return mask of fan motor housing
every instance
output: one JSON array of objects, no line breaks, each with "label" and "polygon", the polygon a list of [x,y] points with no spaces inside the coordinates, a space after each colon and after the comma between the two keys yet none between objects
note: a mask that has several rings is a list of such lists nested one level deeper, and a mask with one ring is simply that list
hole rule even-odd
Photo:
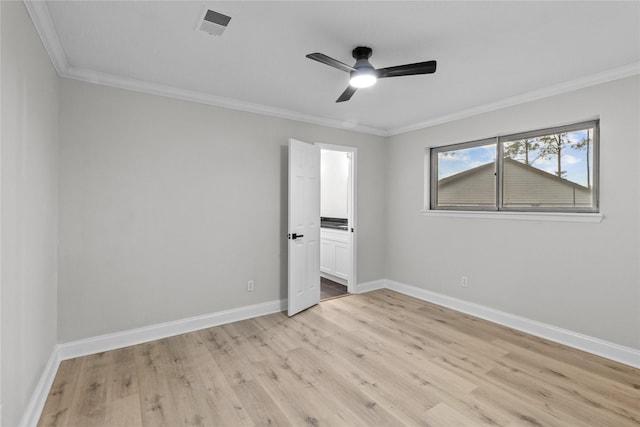
[{"label": "fan motor housing", "polygon": [[368,47],[360,46],[353,49],[352,53],[352,57],[357,60],[365,59],[365,60],[371,57],[372,53],[372,49]]},{"label": "fan motor housing", "polygon": [[353,58],[357,60],[353,67],[355,70],[350,72],[351,78],[355,75],[362,74],[368,74],[373,73],[375,69],[372,64],[368,61],[372,54],[372,49],[368,47],[360,46],[353,49],[352,54]]}]

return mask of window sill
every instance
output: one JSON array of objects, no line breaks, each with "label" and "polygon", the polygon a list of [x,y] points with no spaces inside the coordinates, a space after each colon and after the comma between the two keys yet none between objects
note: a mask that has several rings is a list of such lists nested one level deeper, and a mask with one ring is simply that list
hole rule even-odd
[{"label": "window sill", "polygon": [[502,211],[498,212],[490,211],[462,211],[440,210],[421,210],[422,215],[430,217],[437,217],[460,218],[512,220],[533,221],[568,222],[591,223],[600,223],[604,217],[601,213],[562,213],[540,212],[513,212]]}]

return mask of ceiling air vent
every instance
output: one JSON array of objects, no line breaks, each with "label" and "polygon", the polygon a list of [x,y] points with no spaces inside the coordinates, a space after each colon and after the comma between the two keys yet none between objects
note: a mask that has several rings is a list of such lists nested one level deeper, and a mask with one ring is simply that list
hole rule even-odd
[{"label": "ceiling air vent", "polygon": [[205,9],[202,20],[198,27],[199,30],[209,33],[210,35],[214,35],[218,36],[222,35],[230,21],[231,17],[225,15],[211,10]]}]

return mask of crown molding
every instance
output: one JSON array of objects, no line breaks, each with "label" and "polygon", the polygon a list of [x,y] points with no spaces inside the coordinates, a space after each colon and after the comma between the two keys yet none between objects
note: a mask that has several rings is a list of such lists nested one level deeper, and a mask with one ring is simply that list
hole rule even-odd
[{"label": "crown molding", "polygon": [[549,97],[566,93],[581,89],[640,74],[640,62],[636,62],[624,66],[608,70],[592,75],[569,81],[525,93],[517,96],[511,97],[495,102],[482,105],[461,111],[456,113],[435,118],[414,124],[395,128],[387,130],[387,136],[394,136],[442,124],[517,105],[538,100]]},{"label": "crown molding", "polygon": [[347,123],[339,120],[324,118],[300,113],[293,111],[213,95],[201,92],[183,89],[167,85],[149,82],[131,78],[74,67],[67,67],[59,76],[65,78],[149,94],[161,96],[213,106],[236,110],[312,124],[369,134],[380,136],[387,136],[387,132],[377,128]]},{"label": "crown molding", "polygon": [[24,0],[23,2],[33,22],[37,32],[49,56],[58,75],[60,76],[68,69],[69,65],[66,55],[60,41],[47,6],[45,1]]},{"label": "crown molding", "polygon": [[463,110],[459,112],[430,119],[409,125],[386,129],[359,125],[349,122],[304,114],[297,112],[184,89],[70,66],[56,31],[45,1],[23,0],[29,14],[59,76],[65,78],[187,101],[301,122],[385,137],[398,135],[438,125],[521,104],[636,75],[640,75],[640,61],[592,75],[550,86],[505,99]]}]

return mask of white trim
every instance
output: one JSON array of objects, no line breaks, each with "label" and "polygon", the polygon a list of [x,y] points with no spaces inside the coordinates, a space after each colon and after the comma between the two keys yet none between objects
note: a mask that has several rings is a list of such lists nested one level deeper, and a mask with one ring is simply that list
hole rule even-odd
[{"label": "white trim", "polygon": [[73,67],[68,67],[58,74],[62,77],[107,86],[213,106],[269,116],[329,127],[386,137],[402,134],[438,125],[533,101],[640,74],[640,61],[626,66],[613,69],[590,76],[566,82],[480,106],[449,115],[442,116],[405,126],[387,129],[376,128],[370,126],[356,125],[339,120],[303,114],[293,111],[187,90],[165,85]]},{"label": "white trim", "polygon": [[591,223],[599,223],[603,220],[604,216],[598,213],[563,213],[541,212],[485,211],[461,211],[439,210],[421,210],[422,216],[433,217],[464,218],[481,219],[515,220],[536,221],[568,222]]},{"label": "white trim", "polygon": [[40,1],[24,0],[24,4],[32,20],[37,31],[58,75],[62,76],[69,67],[69,64],[65,53],[60,41],[47,6],[46,1]]},{"label": "white trim", "polygon": [[427,120],[410,125],[393,128],[387,130],[387,136],[392,136],[406,133],[478,115],[489,112],[570,92],[624,78],[634,76],[640,74],[640,62],[635,62],[630,64],[608,70],[588,76],[568,81],[528,92],[524,94],[507,98],[491,103],[485,104],[451,114]]},{"label": "white trim", "polygon": [[153,94],[198,103],[314,124],[380,136],[393,136],[481,114],[516,105],[525,103],[640,74],[640,61],[584,77],[539,89],[527,93],[471,108],[452,114],[434,118],[414,124],[387,129],[356,125],[339,120],[302,114],[293,111],[190,91],[177,88],[79,68],[70,67],[56,31],[45,1],[23,0],[39,35],[60,77],[83,81],[145,93]]},{"label": "white trim", "polygon": [[355,286],[354,294],[359,294],[368,292],[380,289],[384,289],[388,287],[387,284],[388,282],[385,278],[380,280],[376,280],[368,282],[360,283]]},{"label": "white trim", "polygon": [[481,305],[394,281],[386,280],[386,288],[423,300],[496,323],[552,341],[600,356],[640,369],[640,350],[623,346],[596,338],[501,311]]},{"label": "white trim", "polygon": [[59,359],[64,360],[116,349],[160,339],[211,327],[274,313],[286,310],[286,300],[277,300],[269,302],[241,307],[229,310],[143,327],[94,337],[66,343],[59,345]]},{"label": "white trim", "polygon": [[18,427],[36,427],[40,418],[43,409],[57,373],[60,362],[59,353],[59,346],[55,345],[38,383],[26,407],[26,409],[20,422]]},{"label": "white trim", "polygon": [[74,67],[69,67],[60,73],[60,77],[71,79],[148,94],[160,96],[229,109],[252,113],[329,127],[386,137],[387,132],[377,128],[352,124],[346,125],[344,121],[303,114],[294,111],[222,97],[197,91],[187,90],[163,84],[148,82],[131,78]]},{"label": "white trim", "polygon": [[314,144],[319,146],[321,149],[333,151],[337,151],[341,152],[350,153],[357,152],[357,147],[339,145],[323,143],[319,142],[315,142]]}]

